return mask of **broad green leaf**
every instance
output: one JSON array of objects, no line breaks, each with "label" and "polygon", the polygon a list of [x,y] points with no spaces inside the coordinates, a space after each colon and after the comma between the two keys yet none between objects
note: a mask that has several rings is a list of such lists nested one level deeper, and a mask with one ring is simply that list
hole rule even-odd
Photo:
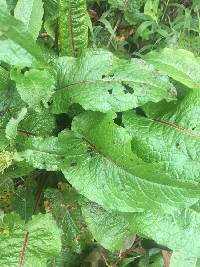
[{"label": "broad green leaf", "polygon": [[21,68],[26,66],[30,67],[31,66],[33,62],[33,58],[26,50],[22,48],[11,40],[0,40],[0,60],[7,63],[12,66],[21,67]]},{"label": "broad green leaf", "polygon": [[199,148],[200,146],[200,137],[199,133],[200,129],[199,117],[200,111],[200,91],[197,89],[191,89],[187,96],[169,112],[164,115],[153,118],[147,118],[137,115],[131,111],[124,113],[123,122],[127,130],[133,136],[132,145],[132,150],[142,159],[147,162],[156,162],[162,164],[165,170],[165,172],[175,179],[190,181],[199,182],[200,168]]},{"label": "broad green leaf", "polygon": [[147,208],[160,209],[161,207],[170,212],[177,207],[186,207],[190,206],[198,201],[200,189],[194,184],[181,182],[171,178],[163,173],[159,164],[146,163],[137,157],[131,150],[131,137],[124,128],[117,126],[113,121],[114,117],[112,113],[106,115],[99,113],[88,112],[79,116],[74,120],[72,128],[77,137],[70,131],[63,131],[58,137],[51,137],[47,138],[35,137],[29,138],[19,156],[27,162],[36,168],[56,171],[61,169],[67,179],[75,188],[80,193],[92,201],[96,202],[104,207],[127,212],[134,211],[142,211]]},{"label": "broad green leaf", "polygon": [[42,25],[42,19],[44,11],[43,8],[43,4],[42,0],[28,0],[30,1],[24,0],[18,0],[17,4],[15,8],[14,14],[16,18],[20,20],[24,23],[26,27],[28,32],[30,32],[34,40],[38,39],[37,38]]},{"label": "broad green leaf", "polygon": [[22,109],[18,115],[18,117],[16,118],[11,118],[6,126],[5,133],[6,133],[6,137],[10,140],[12,140],[16,138],[17,134],[17,128],[19,124],[25,117],[27,113],[27,109],[26,108],[22,108]]},{"label": "broad green leaf", "polygon": [[88,230],[86,226],[82,216],[80,207],[78,203],[79,197],[75,191],[69,185],[60,183],[58,186],[59,190],[55,189],[47,189],[44,196],[45,198],[45,202],[46,210],[51,213],[57,222],[58,226],[62,229],[62,250],[60,256],[53,260],[56,265],[60,264],[62,266],[78,266],[80,260],[79,255],[85,251],[91,244],[91,235]]},{"label": "broad green leaf", "polygon": [[[0,248],[0,266],[5,267],[11,266],[14,267],[18,267],[21,261],[24,267],[46,267],[47,260],[48,260],[57,255],[58,255],[61,249],[61,238],[60,231],[57,226],[51,215],[47,214],[46,215],[42,215],[33,216],[32,220],[25,225],[21,219],[14,214],[9,214],[11,215],[6,215],[1,223]],[[24,250],[24,255],[22,254],[22,250]]]},{"label": "broad green leaf", "polygon": [[175,267],[179,266],[184,267],[196,267],[197,262],[197,258],[193,258],[187,257],[188,256],[183,253],[179,252],[173,252],[170,262],[170,267]]},{"label": "broad green leaf", "polygon": [[166,76],[162,76],[151,66],[147,64],[142,60],[134,59],[130,61],[121,60],[115,57],[112,53],[101,50],[87,50],[82,56],[77,59],[67,58],[60,58],[55,65],[55,75],[58,82],[57,90],[52,99],[53,101],[52,108],[54,113],[66,113],[70,105],[74,103],[79,103],[84,109],[89,110],[105,112],[112,111],[122,111],[134,108],[145,104],[150,101],[157,102],[163,99],[170,101],[176,99],[176,93],[175,89]]},{"label": "broad green leaf", "polygon": [[109,211],[105,212],[105,210],[99,206],[94,203],[88,202],[82,203],[82,207],[83,215],[88,226],[95,240],[97,240],[102,246],[111,251],[122,250],[126,242],[127,238],[133,234],[129,229],[129,224],[120,214]]},{"label": "broad green leaf", "polygon": [[131,150],[131,143],[130,136],[126,129],[117,126],[113,121],[113,117],[111,114],[105,115],[97,113],[88,112],[77,117],[73,122],[72,129],[75,133],[82,138],[89,147],[89,154],[83,164],[69,168],[63,165],[63,171],[68,181],[82,194],[91,200],[108,208],[123,211],[140,211],[147,207],[155,209],[158,206],[164,207],[166,212],[171,205],[171,209],[178,207],[188,206],[192,196],[194,202],[197,202],[199,187],[190,183],[180,182],[170,178],[162,172],[159,164],[149,163],[143,161],[136,156]]},{"label": "broad green leaf", "polygon": [[152,64],[158,69],[164,73],[168,75],[174,79],[182,83],[190,88],[200,88],[200,59],[194,56],[194,54],[188,51],[181,49],[176,49],[166,48],[159,52],[151,52],[145,56],[145,60],[150,63]]},{"label": "broad green leaf", "polygon": [[43,54],[42,51],[39,46],[36,45],[34,40],[31,34],[27,31],[26,27],[23,23],[12,16],[7,14],[7,12],[6,12],[1,9],[0,10],[0,30],[4,36],[11,40],[27,51],[29,53],[37,60],[44,65],[46,65],[47,64]]},{"label": "broad green leaf", "polygon": [[22,100],[28,104],[29,106],[37,111],[40,110],[41,104],[42,102],[46,108],[49,105],[47,104],[51,97],[54,92],[54,80],[52,76],[45,70],[41,70],[31,69],[30,71],[26,71],[24,75],[14,69],[11,73],[11,79],[15,81],[17,89]]},{"label": "broad green leaf", "polygon": [[86,49],[88,45],[88,23],[89,19],[87,11],[86,0],[58,0],[59,12],[59,34],[61,49],[61,54],[64,56],[73,56],[80,55],[84,49]]}]

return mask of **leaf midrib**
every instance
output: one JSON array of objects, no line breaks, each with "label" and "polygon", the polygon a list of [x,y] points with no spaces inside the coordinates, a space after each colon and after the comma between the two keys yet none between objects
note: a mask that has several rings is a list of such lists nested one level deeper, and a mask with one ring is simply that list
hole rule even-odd
[{"label": "leaf midrib", "polygon": [[148,81],[143,82],[145,81],[129,80],[124,80],[122,79],[118,80],[83,80],[76,82],[64,85],[64,86],[57,88],[57,91],[64,90],[70,87],[76,86],[81,84],[85,84],[100,83],[107,83],[111,82],[110,83],[114,82],[119,83],[128,83],[132,82],[140,84],[152,86],[158,88],[160,88],[155,85],[155,84],[147,82]]},{"label": "leaf midrib", "polygon": [[158,123],[166,126],[167,128],[167,126],[183,133],[190,136],[200,138],[200,134],[196,133],[194,133],[191,131],[183,127],[181,127],[177,125],[164,120],[158,119],[147,119],[153,122],[157,122]]}]

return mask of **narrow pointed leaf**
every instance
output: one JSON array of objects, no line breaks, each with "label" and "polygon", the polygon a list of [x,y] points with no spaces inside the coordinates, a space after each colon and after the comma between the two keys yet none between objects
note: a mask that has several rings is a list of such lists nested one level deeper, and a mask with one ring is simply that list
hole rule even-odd
[{"label": "narrow pointed leaf", "polygon": [[88,44],[88,23],[89,19],[87,11],[86,0],[58,0],[59,10],[59,30],[61,50],[61,54],[64,56],[73,56],[80,55],[83,50],[87,48]]}]

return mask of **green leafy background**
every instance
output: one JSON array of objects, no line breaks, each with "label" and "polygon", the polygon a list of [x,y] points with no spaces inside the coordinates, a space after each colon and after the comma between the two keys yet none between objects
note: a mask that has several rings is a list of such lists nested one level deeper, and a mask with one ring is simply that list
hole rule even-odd
[{"label": "green leafy background", "polygon": [[[149,52],[142,56],[138,52],[137,57],[125,59],[105,49],[89,46],[88,31],[92,26],[87,10],[86,1],[63,1],[19,0],[19,1],[0,1],[0,255],[0,266],[26,267],[103,266],[164,266],[164,253],[171,257],[170,267],[198,266],[200,255],[200,197],[199,179],[200,173],[199,125],[200,102],[200,58],[189,51],[170,47]],[[123,12],[123,19],[132,26],[148,18],[158,24],[158,1],[132,1],[107,1],[112,12]]]}]

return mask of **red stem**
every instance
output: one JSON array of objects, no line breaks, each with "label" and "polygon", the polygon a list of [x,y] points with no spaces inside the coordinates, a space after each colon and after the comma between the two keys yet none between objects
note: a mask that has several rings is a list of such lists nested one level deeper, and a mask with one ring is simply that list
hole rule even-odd
[{"label": "red stem", "polygon": [[23,245],[19,261],[19,263],[18,267],[22,267],[23,266],[23,262],[25,254],[26,249],[29,236],[29,232],[27,232],[25,236]]}]

